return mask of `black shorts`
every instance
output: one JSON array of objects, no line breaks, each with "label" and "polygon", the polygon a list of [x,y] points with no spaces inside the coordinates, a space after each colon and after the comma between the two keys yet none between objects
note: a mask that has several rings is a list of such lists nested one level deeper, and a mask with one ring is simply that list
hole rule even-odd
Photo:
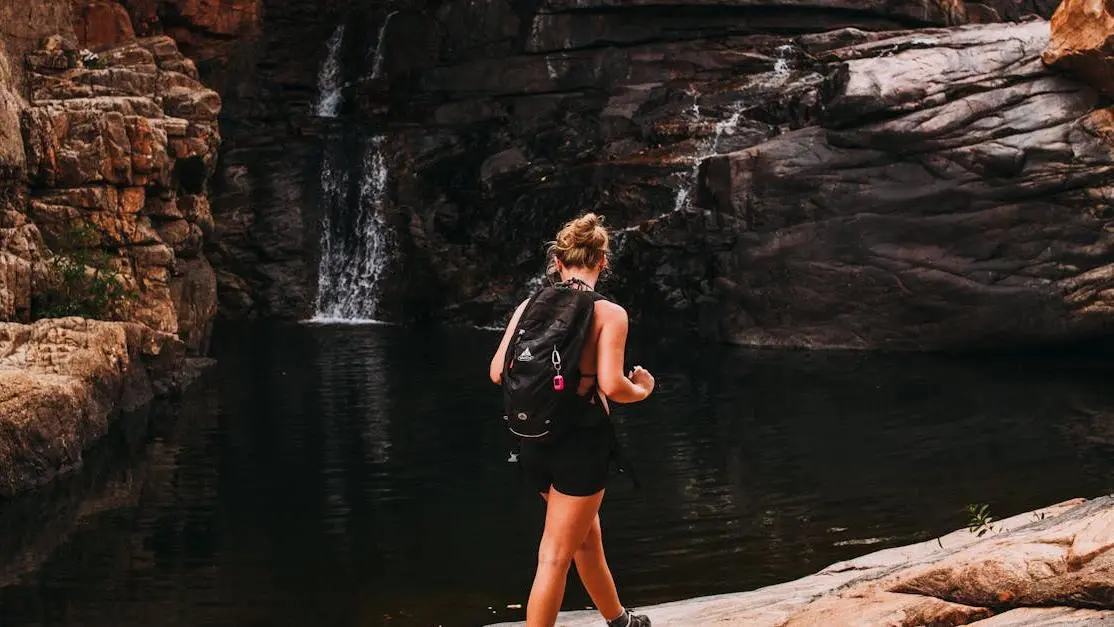
[{"label": "black shorts", "polygon": [[551,486],[563,494],[571,496],[591,496],[604,489],[616,451],[616,441],[614,427],[609,418],[605,417],[593,426],[576,428],[555,441],[548,443],[522,442],[519,460],[523,471],[534,489],[540,493],[546,493]]}]

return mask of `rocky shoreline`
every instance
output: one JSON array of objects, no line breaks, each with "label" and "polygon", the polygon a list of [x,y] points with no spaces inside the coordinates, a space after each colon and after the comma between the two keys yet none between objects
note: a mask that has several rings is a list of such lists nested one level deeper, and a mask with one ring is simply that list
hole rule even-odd
[{"label": "rocky shoreline", "polygon": [[[1106,496],[1091,500],[1075,499],[992,523],[984,536],[965,529],[923,543],[887,549],[833,565],[809,577],[752,591],[692,599],[643,608],[657,627],[711,625],[746,627],[896,627],[977,625],[981,627],[1012,627],[1107,624],[1114,621],[1114,497]],[[593,611],[564,612],[556,623],[560,627],[587,627],[600,624],[600,617]],[[523,623],[502,623],[494,627],[510,627]]]},{"label": "rocky shoreline", "polygon": [[[0,15],[6,29],[0,35],[0,499],[18,494],[81,466],[84,452],[106,433],[118,415],[182,388],[197,373],[197,357],[206,353],[217,306],[216,276],[202,248],[215,229],[209,201],[209,185],[220,146],[220,95],[201,83],[197,68],[168,35],[136,36],[123,6],[94,0],[73,3],[38,0],[16,3],[0,0]],[[121,300],[98,311],[74,304],[89,295],[106,303],[114,284]],[[67,316],[76,312],[89,317],[112,318],[111,323]],[[79,279],[83,276],[105,277],[102,284]],[[43,295],[64,294],[53,301]]]},{"label": "rocky shoreline", "polygon": [[107,433],[114,420],[123,412],[135,410],[157,397],[178,392],[198,374],[199,362],[187,358],[186,345],[173,336],[153,330],[139,323],[93,321],[77,318],[42,320],[29,325],[0,323],[0,500],[50,481],[81,466],[85,450]]}]

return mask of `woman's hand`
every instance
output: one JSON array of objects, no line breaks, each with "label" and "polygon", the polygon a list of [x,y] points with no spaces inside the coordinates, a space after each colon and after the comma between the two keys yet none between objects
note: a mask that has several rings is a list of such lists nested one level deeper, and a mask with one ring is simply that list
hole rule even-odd
[{"label": "woman's hand", "polygon": [[644,391],[644,398],[650,396],[655,388],[656,382],[652,374],[647,370],[640,366],[635,366],[631,371],[628,377],[634,385]]}]

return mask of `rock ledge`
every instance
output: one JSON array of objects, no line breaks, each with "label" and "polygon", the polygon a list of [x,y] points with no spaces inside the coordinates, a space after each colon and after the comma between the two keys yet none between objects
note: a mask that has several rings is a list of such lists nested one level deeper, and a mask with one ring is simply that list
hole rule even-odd
[{"label": "rock ledge", "polygon": [[[919,544],[888,549],[834,565],[803,579],[747,592],[692,599],[645,608],[657,627],[708,625],[760,627],[829,627],[839,625],[903,627],[922,625],[1001,627],[1104,624],[1114,619],[1114,496],[1090,500],[1076,499],[996,522],[992,532],[980,538],[965,529]],[[584,627],[600,623],[595,612],[563,613],[557,624],[562,627]]]}]

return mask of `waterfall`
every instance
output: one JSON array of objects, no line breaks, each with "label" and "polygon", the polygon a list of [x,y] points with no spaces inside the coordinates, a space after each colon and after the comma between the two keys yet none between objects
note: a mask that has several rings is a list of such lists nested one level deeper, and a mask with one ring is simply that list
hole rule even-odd
[{"label": "waterfall", "polygon": [[315,107],[316,116],[330,118],[336,117],[343,99],[342,71],[340,60],[340,54],[345,32],[345,26],[342,22],[334,31],[327,43],[327,56],[318,73],[318,101]]},{"label": "waterfall", "polygon": [[[731,107],[731,115],[726,119],[715,122],[713,137],[700,145],[697,153],[693,158],[693,164],[676,193],[674,205],[674,211],[679,211],[690,206],[692,190],[697,183],[700,167],[704,160],[718,153],[720,142],[723,136],[733,134],[742,116],[742,105],[738,103]],[[692,108],[692,114],[697,122],[703,121],[703,117],[698,104],[695,99]]]},{"label": "waterfall", "polygon": [[787,78],[791,72],[791,63],[795,49],[793,45],[780,45],[776,49],[776,58],[774,66],[774,74],[780,78]]},{"label": "waterfall", "polygon": [[322,195],[325,205],[315,322],[374,322],[378,304],[378,285],[383,276],[388,254],[388,230],[384,214],[387,198],[389,174],[383,151],[382,136],[367,140],[360,168],[359,190],[354,203],[350,201],[349,180],[341,156],[339,142],[326,151],[321,177]]},{"label": "waterfall", "polygon": [[375,79],[380,77],[382,72],[383,56],[383,47],[388,25],[392,17],[398,13],[398,10],[390,12],[385,18],[379,30],[373,61],[371,78]]}]

